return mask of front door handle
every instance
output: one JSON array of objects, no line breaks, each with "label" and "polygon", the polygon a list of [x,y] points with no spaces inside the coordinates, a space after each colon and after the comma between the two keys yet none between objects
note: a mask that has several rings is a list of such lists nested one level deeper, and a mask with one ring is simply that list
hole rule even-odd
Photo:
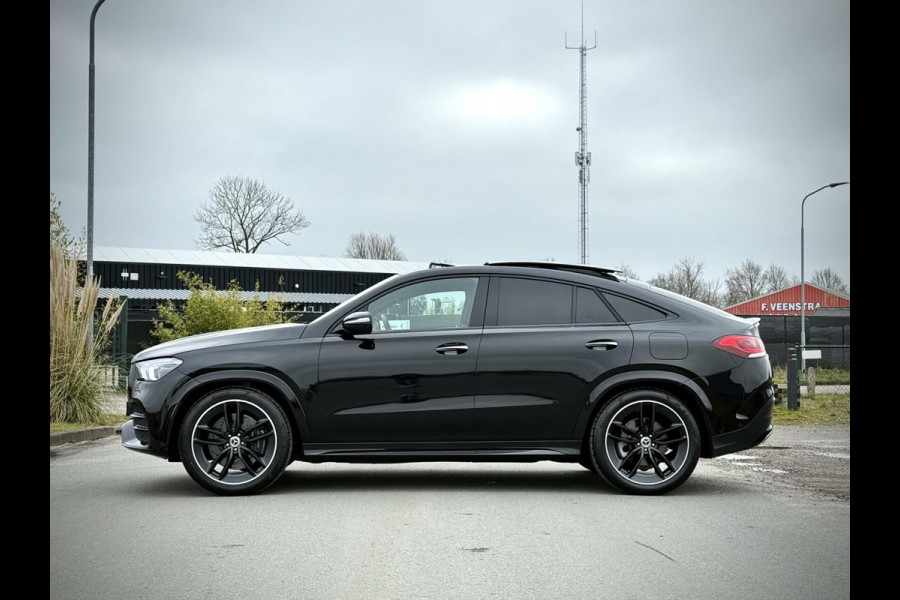
[{"label": "front door handle", "polygon": [[586,348],[594,350],[610,350],[615,349],[618,345],[617,341],[611,340],[593,340],[595,341],[590,341],[585,344]]},{"label": "front door handle", "polygon": [[468,349],[468,345],[464,343],[447,343],[441,345],[436,348],[436,352],[445,355],[455,355],[465,353]]}]

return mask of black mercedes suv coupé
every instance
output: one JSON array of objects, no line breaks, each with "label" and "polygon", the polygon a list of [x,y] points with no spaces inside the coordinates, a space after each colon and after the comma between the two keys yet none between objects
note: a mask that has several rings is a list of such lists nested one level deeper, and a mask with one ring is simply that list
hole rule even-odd
[{"label": "black mercedes suv coup\u00e9", "polygon": [[179,339],[146,349],[134,357],[129,377],[128,422],[122,427],[123,446],[181,463],[197,484],[222,495],[257,493],[275,482],[291,461],[320,462],[496,461],[577,461],[626,493],[661,495],[687,481],[700,457],[709,458],[753,447],[769,436],[774,395],[770,363],[754,320],[740,318],[695,301],[597,267],[551,263],[507,262],[480,266],[436,268],[388,278],[307,324],[288,324],[218,332]]}]

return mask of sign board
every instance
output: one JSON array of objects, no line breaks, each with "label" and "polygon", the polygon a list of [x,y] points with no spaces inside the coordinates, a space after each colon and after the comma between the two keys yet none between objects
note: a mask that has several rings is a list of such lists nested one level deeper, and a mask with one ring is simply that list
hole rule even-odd
[{"label": "sign board", "polygon": [[821,359],[822,355],[821,350],[808,350],[804,349],[802,353],[802,358],[806,360],[813,359]]},{"label": "sign board", "polygon": [[410,320],[406,319],[404,320],[390,320],[388,321],[391,331],[402,330],[410,330]]}]

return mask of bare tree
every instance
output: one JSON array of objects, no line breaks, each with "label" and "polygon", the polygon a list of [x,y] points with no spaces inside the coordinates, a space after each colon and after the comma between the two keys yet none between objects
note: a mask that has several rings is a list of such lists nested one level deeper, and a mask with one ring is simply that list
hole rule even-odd
[{"label": "bare tree", "polygon": [[718,281],[711,281],[703,279],[704,263],[696,261],[692,258],[685,257],[679,260],[668,272],[657,275],[647,283],[714,306],[720,306],[719,287]]},{"label": "bare tree", "polygon": [[725,283],[726,287],[725,298],[726,305],[734,305],[762,295],[766,291],[764,274],[762,266],[748,258],[736,268],[726,270],[726,278]]},{"label": "bare tree", "polygon": [[310,224],[302,212],[296,209],[292,201],[279,192],[268,189],[261,181],[241,176],[226,176],[217,181],[209,193],[209,201],[203,203],[194,216],[201,228],[201,235],[197,243],[201,249],[226,248],[237,253],[255,253],[261,245],[275,239],[288,247],[290,243],[280,238],[287,234],[298,234]]},{"label": "bare tree", "polygon": [[764,271],[763,280],[764,293],[768,293],[778,291],[786,288],[793,284],[793,279],[787,273],[784,268],[778,265],[772,264]]},{"label": "bare tree", "polygon": [[640,278],[638,274],[625,263],[621,263],[618,269],[626,278],[630,279],[639,280]]},{"label": "bare tree", "polygon": [[825,267],[827,268],[815,271],[812,278],[811,283],[820,287],[841,292],[848,292],[847,286],[839,275],[834,270],[829,267]]},{"label": "bare tree", "polygon": [[352,234],[346,245],[345,252],[347,257],[354,258],[392,260],[405,260],[404,254],[400,251],[392,234],[384,236],[374,233],[367,233],[360,232]]}]

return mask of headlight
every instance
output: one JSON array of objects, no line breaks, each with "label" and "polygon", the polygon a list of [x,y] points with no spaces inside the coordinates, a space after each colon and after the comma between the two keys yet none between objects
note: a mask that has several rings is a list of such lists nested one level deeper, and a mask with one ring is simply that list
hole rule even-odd
[{"label": "headlight", "polygon": [[146,381],[156,381],[160,379],[180,365],[183,361],[177,358],[161,358],[142,361],[135,363],[138,373],[138,379]]}]

